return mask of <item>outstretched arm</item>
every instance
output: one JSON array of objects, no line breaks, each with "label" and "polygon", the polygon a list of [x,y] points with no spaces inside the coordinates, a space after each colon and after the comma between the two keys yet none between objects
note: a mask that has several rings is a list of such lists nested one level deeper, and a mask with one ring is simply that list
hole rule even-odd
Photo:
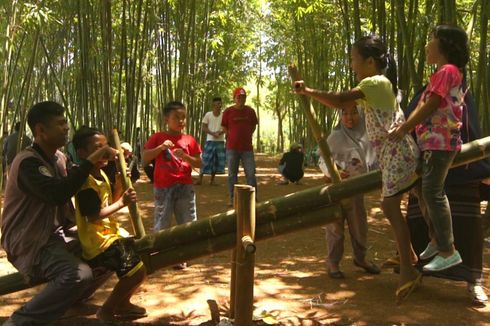
[{"label": "outstretched arm", "polygon": [[363,93],[358,89],[355,88],[349,91],[343,92],[331,92],[315,89],[310,88],[305,86],[304,81],[296,81],[294,84],[294,93],[309,96],[326,106],[333,108],[338,108],[349,107],[355,105],[355,101],[365,97]]}]

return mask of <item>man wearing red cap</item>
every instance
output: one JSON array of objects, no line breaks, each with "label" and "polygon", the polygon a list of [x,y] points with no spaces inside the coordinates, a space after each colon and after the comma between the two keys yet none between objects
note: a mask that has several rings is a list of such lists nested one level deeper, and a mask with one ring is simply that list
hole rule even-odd
[{"label": "man wearing red cap", "polygon": [[247,184],[257,188],[255,172],[255,163],[252,142],[252,137],[258,123],[258,119],[254,110],[245,104],[246,100],[246,93],[244,89],[240,87],[234,90],[233,95],[235,105],[229,107],[224,111],[221,124],[227,136],[226,145],[226,153],[228,169],[228,184],[230,196],[230,206],[233,202],[233,190],[234,186],[238,181],[238,174],[240,159],[242,164],[247,180]]}]

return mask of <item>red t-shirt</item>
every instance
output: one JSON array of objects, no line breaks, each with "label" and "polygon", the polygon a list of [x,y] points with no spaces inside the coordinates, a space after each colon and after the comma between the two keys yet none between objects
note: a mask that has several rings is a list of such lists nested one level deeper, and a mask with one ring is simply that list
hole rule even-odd
[{"label": "red t-shirt", "polygon": [[195,156],[201,153],[201,149],[199,145],[193,137],[185,134],[175,135],[171,135],[164,132],[159,132],[152,135],[144,145],[144,149],[152,149],[158,146],[168,139],[174,143],[174,148],[161,152],[155,159],[154,180],[154,188],[168,188],[176,184],[192,184],[192,177],[191,179],[192,168],[190,164],[176,157],[173,153],[174,149],[181,148],[187,154],[191,156]]},{"label": "red t-shirt", "polygon": [[226,145],[227,149],[242,151],[249,151],[253,150],[252,141],[252,137],[258,122],[255,110],[247,106],[241,109],[236,109],[234,105],[226,109],[223,113],[222,121],[221,125],[228,130],[227,134]]}]

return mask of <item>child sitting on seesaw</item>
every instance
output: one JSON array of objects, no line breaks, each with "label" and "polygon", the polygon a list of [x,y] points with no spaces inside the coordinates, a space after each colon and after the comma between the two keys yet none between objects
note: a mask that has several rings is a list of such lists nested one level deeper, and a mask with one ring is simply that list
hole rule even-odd
[{"label": "child sitting on seesaw", "polygon": [[[111,189],[111,185],[106,175],[101,168],[108,164],[106,160],[94,165],[87,180],[75,196],[76,216],[77,227],[83,251],[83,256],[92,268],[101,266],[109,270],[115,271],[119,280],[109,297],[102,306],[97,313],[97,318],[103,321],[110,321],[141,318],[146,316],[146,309],[130,303],[131,297],[146,278],[146,269],[134,248],[132,239],[123,237],[128,235],[127,231],[120,227],[113,214],[129,204],[136,201],[136,192],[130,188],[123,193],[121,183],[116,179],[113,193]],[[101,132],[95,129],[86,127],[77,131],[73,138],[73,143],[79,157],[83,160],[99,148],[107,145],[107,139]]]}]

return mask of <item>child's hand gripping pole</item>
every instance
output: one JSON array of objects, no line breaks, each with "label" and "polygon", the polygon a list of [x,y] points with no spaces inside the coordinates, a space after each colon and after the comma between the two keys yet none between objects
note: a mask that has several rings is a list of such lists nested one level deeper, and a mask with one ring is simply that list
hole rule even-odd
[{"label": "child's hand gripping pole", "polygon": [[[309,125],[312,131],[314,137],[319,146],[320,154],[323,159],[325,163],[333,183],[337,183],[341,182],[341,178],[336,166],[333,161],[331,157],[331,153],[327,142],[325,137],[323,137],[321,128],[316,119],[316,115],[308,99],[305,95],[299,95],[300,99],[300,103],[303,108],[305,114]],[[295,85],[295,81],[303,80],[302,79],[294,63],[288,66],[288,70],[293,83],[293,88]]]},{"label": "child's hand gripping pole", "polygon": [[[114,145],[118,151],[116,163],[117,168],[121,173],[123,185],[123,191],[125,191],[132,186],[131,179],[126,175],[127,167],[126,162],[124,156],[124,151],[121,147],[120,141],[117,129],[113,129],[112,134],[113,132]],[[146,235],[145,231],[139,212],[136,202],[131,202],[128,206],[130,217],[136,238],[141,238]]]}]

